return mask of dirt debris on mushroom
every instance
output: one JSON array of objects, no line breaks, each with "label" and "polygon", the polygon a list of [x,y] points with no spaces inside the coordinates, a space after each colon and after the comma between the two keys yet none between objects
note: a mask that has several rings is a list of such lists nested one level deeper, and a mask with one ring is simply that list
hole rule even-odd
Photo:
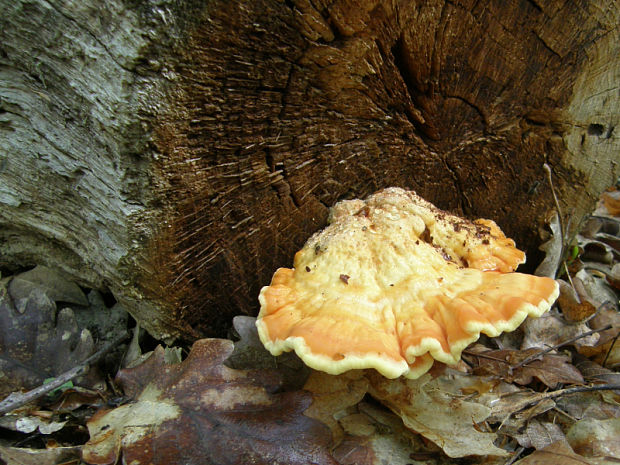
[{"label": "dirt debris on mushroom", "polygon": [[262,344],[274,355],[294,350],[309,367],[335,375],[353,369],[373,368],[388,378],[405,377],[416,378],[428,371],[436,360],[453,366],[460,360],[461,352],[483,333],[493,337],[503,332],[515,330],[528,316],[538,317],[548,310],[558,296],[558,286],[553,279],[514,272],[517,266],[525,261],[525,254],[490,220],[469,221],[440,210],[414,193],[400,188],[387,188],[363,200],[344,200],[331,208],[328,227],[312,236],[294,258],[294,269],[280,268],[274,274],[271,284],[262,289],[259,298],[261,309],[256,323]]}]

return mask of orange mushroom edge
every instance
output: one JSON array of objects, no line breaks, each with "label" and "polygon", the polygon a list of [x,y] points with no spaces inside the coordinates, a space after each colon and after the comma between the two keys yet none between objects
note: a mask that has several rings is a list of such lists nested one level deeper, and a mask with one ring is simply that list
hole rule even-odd
[{"label": "orange mushroom edge", "polygon": [[332,207],[327,227],[313,235],[295,256],[293,269],[281,268],[276,271],[269,286],[263,287],[259,295],[260,311],[256,322],[261,343],[274,355],[293,350],[309,367],[332,374],[338,374],[353,369],[373,368],[388,378],[417,378],[428,371],[436,360],[451,366],[458,363],[463,350],[483,333],[492,337],[514,330],[529,316],[538,317],[549,309],[558,296],[559,288],[554,279],[513,272],[525,259],[525,254],[490,220],[469,221],[440,210],[411,191],[389,187],[363,200],[344,200]]}]

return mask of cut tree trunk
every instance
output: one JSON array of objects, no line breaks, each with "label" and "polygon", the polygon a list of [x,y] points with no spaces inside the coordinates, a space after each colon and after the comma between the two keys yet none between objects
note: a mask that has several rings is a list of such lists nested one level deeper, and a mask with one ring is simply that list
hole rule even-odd
[{"label": "cut tree trunk", "polygon": [[223,335],[233,315],[257,313],[257,294],[278,266],[291,266],[293,254],[314,231],[324,226],[329,206],[340,199],[365,196],[388,185],[412,189],[440,207],[466,216],[492,218],[537,261],[537,230],[554,204],[542,164],[550,165],[563,210],[570,213],[572,229],[592,207],[600,192],[619,177],[618,121],[620,69],[619,6],[618,0],[410,1],[386,0],[306,0],[112,1],[107,2],[47,0],[0,0],[0,265],[6,272],[40,263],[60,269],[86,286],[110,290],[155,337],[168,339]]}]

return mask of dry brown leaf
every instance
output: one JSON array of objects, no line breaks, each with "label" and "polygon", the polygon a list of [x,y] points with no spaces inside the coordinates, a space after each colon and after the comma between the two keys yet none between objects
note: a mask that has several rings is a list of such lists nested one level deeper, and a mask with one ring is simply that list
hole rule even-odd
[{"label": "dry brown leaf", "polygon": [[579,278],[575,277],[573,280],[575,287],[583,289],[583,293],[579,293],[568,283],[560,279],[556,280],[560,286],[560,295],[557,302],[565,319],[570,322],[575,322],[584,320],[596,312],[597,306],[590,301],[585,294],[585,290]]},{"label": "dry brown leaf", "polygon": [[[344,417],[339,420],[346,434],[345,438],[333,453],[335,457],[341,465],[422,465],[452,463],[436,450],[430,451],[424,445],[420,436],[408,430],[398,416],[387,410],[363,402],[357,405],[357,412]],[[425,456],[419,462],[413,458],[417,456]]]},{"label": "dry brown leaf", "polygon": [[364,375],[363,371],[355,370],[338,375],[330,375],[324,372],[312,371],[303,388],[313,394],[313,402],[304,413],[305,415],[318,420],[329,426],[332,431],[334,444],[338,445],[345,435],[336,418],[337,412],[343,412],[349,407],[356,405],[362,400],[368,389],[368,381]]},{"label": "dry brown leaf", "polygon": [[583,269],[578,271],[575,276],[580,279],[583,284],[585,290],[592,300],[594,302],[599,306],[604,304],[618,310],[618,296],[606,280],[603,275],[596,273],[592,270]]},{"label": "dry brown leaf", "polygon": [[614,264],[610,272],[607,276],[608,281],[615,289],[620,290],[620,263],[615,263],[617,264]]},{"label": "dry brown leaf", "polygon": [[9,465],[53,465],[65,463],[78,463],[80,456],[80,446],[60,447],[45,449],[38,449],[11,447],[6,447],[0,444],[0,462]]},{"label": "dry brown leaf", "polygon": [[579,357],[575,364],[575,365],[580,371],[586,380],[593,382],[600,382],[610,384],[620,384],[620,373],[611,370],[603,367],[599,364],[584,357],[578,356]]},{"label": "dry brown leaf", "polygon": [[[90,331],[78,329],[73,310],[66,308],[57,313],[55,304],[43,289],[27,287],[29,293],[25,296],[10,293],[5,286],[0,285],[0,397],[4,397],[12,391],[23,389],[31,389],[43,383],[45,379],[55,376],[78,365],[94,352],[94,343]],[[96,370],[90,370],[91,385],[97,381]]]},{"label": "dry brown leaf", "polygon": [[[592,329],[584,322],[569,324],[560,316],[554,310],[543,315],[539,318],[526,320],[522,327],[524,331],[524,339],[521,346],[521,349],[537,348],[542,349],[560,344],[589,332]],[[599,335],[595,333],[585,337],[577,339],[572,345],[576,347],[585,346],[592,346],[596,345],[599,339]]]},{"label": "dry brown leaf", "polygon": [[[620,397],[611,390],[606,392],[583,392],[557,398],[556,403],[559,409],[576,419],[589,419],[606,420],[612,418],[620,418]],[[606,399],[611,400],[608,403]]]},{"label": "dry brown leaf", "polygon": [[542,354],[540,358],[529,361],[525,365],[516,367],[522,362],[540,352],[540,349],[517,350],[505,349],[487,351],[474,355],[477,366],[473,368],[475,373],[481,375],[495,375],[509,382],[514,382],[521,385],[529,385],[535,377],[549,387],[554,388],[561,384],[581,384],[584,380],[579,370],[569,363],[570,359],[567,355],[551,354]]},{"label": "dry brown leaf", "polygon": [[609,215],[614,216],[620,216],[620,191],[616,190],[606,192],[601,195],[602,202]]},{"label": "dry brown leaf", "polygon": [[557,212],[554,211],[552,217],[548,219],[548,226],[551,231],[541,230],[541,236],[547,236],[546,241],[538,248],[545,253],[545,257],[538,267],[536,269],[534,274],[538,276],[546,276],[551,278],[555,278],[558,269],[562,260],[563,240],[560,230],[561,230]]},{"label": "dry brown leaf", "polygon": [[54,400],[53,404],[47,405],[47,408],[56,412],[67,412],[75,410],[83,406],[100,407],[102,403],[106,400],[105,396],[99,391],[78,387],[72,387],[62,391],[59,397]]},{"label": "dry brown leaf", "polygon": [[602,240],[600,239],[605,239],[608,243],[610,239],[601,233],[597,233],[593,239],[578,236],[579,245],[581,252],[579,257],[580,267],[587,267],[592,266],[592,263],[598,263],[606,265],[611,264],[614,259],[614,248],[610,245]]},{"label": "dry brown leaf", "polygon": [[231,341],[216,339],[205,339],[195,342],[187,359],[180,364],[165,365],[163,348],[158,348],[148,360],[135,368],[122,370],[116,378],[132,401],[113,410],[99,411],[88,423],[91,440],[83,447],[83,459],[90,464],[116,464],[122,452],[123,463],[140,464],[257,464],[304,465],[308,463],[337,465],[328,451],[331,442],[330,431],[325,425],[301,414],[311,403],[311,394],[302,391],[274,393],[280,384],[278,374],[272,371],[235,370],[221,364],[234,349]]},{"label": "dry brown leaf", "polygon": [[[88,303],[88,307],[82,308],[74,308],[75,317],[79,327],[88,329],[99,346],[111,342],[127,332],[129,314],[121,304],[117,302],[110,306],[106,301],[101,293],[96,290],[92,290],[87,294]],[[121,352],[125,352],[125,346],[118,347]],[[109,361],[116,366],[117,361]]]},{"label": "dry brown leaf", "polygon": [[534,448],[538,450],[542,449],[558,441],[566,441],[564,434],[559,425],[554,423],[532,419],[527,424],[524,432],[514,436],[522,447],[529,448]]},{"label": "dry brown leaf", "polygon": [[66,425],[68,420],[60,421],[52,416],[51,412],[45,411],[32,411],[27,414],[7,414],[0,417],[0,428],[4,428],[13,431],[28,434],[33,433],[43,435],[50,435],[60,430]]},{"label": "dry brown leaf", "polygon": [[620,460],[620,418],[613,418],[605,420],[584,419],[577,422],[570,428],[566,435],[566,439],[575,452],[587,457],[613,457]]},{"label": "dry brown leaf", "polygon": [[620,331],[620,312],[611,306],[605,306],[599,310],[595,316],[589,321],[589,325],[594,329],[602,329],[611,326],[611,328],[603,331],[599,331],[599,339],[594,345],[584,345],[577,347],[580,354],[590,358],[596,363],[601,364],[604,362],[606,367],[614,367],[620,365],[620,343],[616,339]]},{"label": "dry brown leaf", "polygon": [[415,380],[399,379],[391,380],[369,371],[368,376],[370,383],[369,393],[401,417],[406,426],[437,444],[449,457],[462,457],[470,455],[507,455],[506,451],[495,446],[493,442],[498,436],[494,433],[482,432],[480,425],[490,416],[491,408],[478,403],[466,401],[461,397],[439,389],[440,381],[429,374]]},{"label": "dry brown leaf", "polygon": [[562,441],[558,441],[540,450],[534,452],[528,456],[514,463],[514,465],[592,465],[592,463],[583,457],[575,453],[567,443]]},{"label": "dry brown leaf", "polygon": [[504,424],[514,415],[522,411],[524,412],[521,416],[516,426],[520,426],[520,423],[524,423],[528,418],[544,412],[554,407],[555,403],[549,403],[547,393],[536,392],[529,390],[519,390],[515,387],[514,392],[507,392],[497,396],[481,396],[481,402],[491,407],[491,413],[487,421],[498,422]]}]

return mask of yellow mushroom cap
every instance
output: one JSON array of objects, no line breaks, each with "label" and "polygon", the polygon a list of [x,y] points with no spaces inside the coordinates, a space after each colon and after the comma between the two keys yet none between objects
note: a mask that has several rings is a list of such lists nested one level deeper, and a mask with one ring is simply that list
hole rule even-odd
[{"label": "yellow mushroom cap", "polygon": [[389,187],[364,200],[349,200],[338,203],[331,209],[328,227],[312,236],[295,256],[293,269],[279,268],[274,275],[271,284],[261,290],[259,298],[261,308],[256,322],[261,342],[274,356],[293,349],[309,367],[335,375],[353,369],[374,368],[388,378],[405,377],[417,378],[429,370],[435,360],[449,364],[457,364],[464,348],[478,339],[481,333],[493,336],[516,329],[528,315],[537,317],[549,309],[559,294],[557,283],[553,279],[512,272],[526,257],[492,220],[469,221],[440,210],[411,191]]}]

